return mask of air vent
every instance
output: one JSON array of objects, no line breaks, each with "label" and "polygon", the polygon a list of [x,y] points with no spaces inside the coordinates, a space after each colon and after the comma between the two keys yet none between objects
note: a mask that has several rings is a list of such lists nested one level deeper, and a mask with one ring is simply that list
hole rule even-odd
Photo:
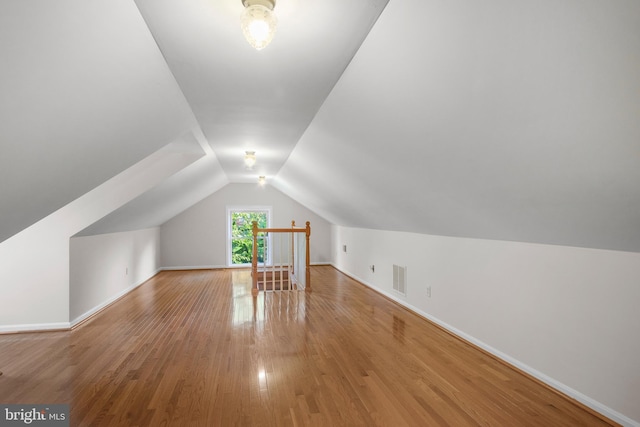
[{"label": "air vent", "polygon": [[393,264],[393,289],[397,292],[405,296],[406,296],[406,267],[400,266]]}]

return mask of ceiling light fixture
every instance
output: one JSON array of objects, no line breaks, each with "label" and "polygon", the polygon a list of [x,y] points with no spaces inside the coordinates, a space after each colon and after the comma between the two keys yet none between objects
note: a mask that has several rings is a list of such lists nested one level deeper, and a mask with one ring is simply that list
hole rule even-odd
[{"label": "ceiling light fixture", "polygon": [[252,169],[256,162],[256,156],[254,151],[245,151],[244,162],[247,169]]},{"label": "ceiling light fixture", "polygon": [[267,46],[272,40],[276,29],[277,19],[273,11],[275,7],[275,0],[242,0],[245,9],[241,17],[241,27],[246,39],[255,49],[260,50]]},{"label": "ceiling light fixture", "polygon": [[266,177],[264,176],[259,176],[258,181],[259,185],[264,186],[266,183]]}]

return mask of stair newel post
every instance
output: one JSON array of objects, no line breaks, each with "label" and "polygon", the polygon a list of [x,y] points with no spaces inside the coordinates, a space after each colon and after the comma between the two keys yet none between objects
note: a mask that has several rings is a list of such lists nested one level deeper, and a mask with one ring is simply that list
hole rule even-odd
[{"label": "stair newel post", "polygon": [[306,261],[305,292],[311,292],[312,290],[311,286],[310,273],[310,233],[311,235],[310,223],[308,220],[306,223]]},{"label": "stair newel post", "polygon": [[253,221],[252,224],[253,241],[252,250],[252,295],[257,296],[259,291],[258,288],[258,273],[257,269],[258,255],[258,244],[257,239],[258,229],[258,225],[257,221]]},{"label": "stair newel post", "polygon": [[294,240],[295,232],[293,231],[295,227],[295,220],[291,220],[291,229],[292,227],[291,236],[291,242],[290,249],[291,253],[290,262],[290,273],[291,275],[295,274],[295,257],[294,244]]}]

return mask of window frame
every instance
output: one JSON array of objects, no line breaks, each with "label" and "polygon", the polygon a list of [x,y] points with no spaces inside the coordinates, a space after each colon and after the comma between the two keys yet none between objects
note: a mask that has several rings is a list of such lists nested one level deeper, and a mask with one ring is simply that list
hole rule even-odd
[{"label": "window frame", "polygon": [[[233,256],[232,249],[233,238],[232,233],[232,216],[234,212],[266,212],[267,228],[271,228],[272,218],[272,206],[256,205],[235,205],[233,206],[227,206],[226,211],[226,223],[227,221],[226,229],[227,239],[226,244],[227,266],[234,268],[245,268],[251,266],[251,263],[239,264],[235,264],[231,261]],[[272,258],[271,255],[272,248],[270,235],[268,235],[266,245],[265,261],[268,265]]]}]

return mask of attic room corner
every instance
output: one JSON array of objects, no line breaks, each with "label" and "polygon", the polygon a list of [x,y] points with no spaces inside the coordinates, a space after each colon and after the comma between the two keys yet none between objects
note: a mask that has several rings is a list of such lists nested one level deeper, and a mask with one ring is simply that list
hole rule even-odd
[{"label": "attic room corner", "polygon": [[[426,235],[416,233],[334,227],[334,263],[337,268],[403,305],[601,413],[625,425],[635,425],[633,420],[640,420],[640,409],[637,398],[640,394],[640,343],[637,338],[637,327],[640,323],[640,311],[636,308],[640,297],[640,253],[514,242]],[[406,297],[392,290],[392,264],[407,266],[407,288]],[[347,245],[349,252],[342,251],[342,245]],[[368,268],[375,263],[375,273]]]},{"label": "attic room corner", "polygon": [[[3,308],[0,314],[0,332],[62,329],[69,328],[79,310],[71,310],[70,301],[78,302],[78,297],[71,294],[79,288],[70,288],[70,240],[76,234],[200,158],[202,154],[186,156],[182,153],[166,149],[157,152],[140,161],[94,189],[0,243],[0,291],[3,297]],[[151,240],[156,239],[157,230],[151,232]]]}]

